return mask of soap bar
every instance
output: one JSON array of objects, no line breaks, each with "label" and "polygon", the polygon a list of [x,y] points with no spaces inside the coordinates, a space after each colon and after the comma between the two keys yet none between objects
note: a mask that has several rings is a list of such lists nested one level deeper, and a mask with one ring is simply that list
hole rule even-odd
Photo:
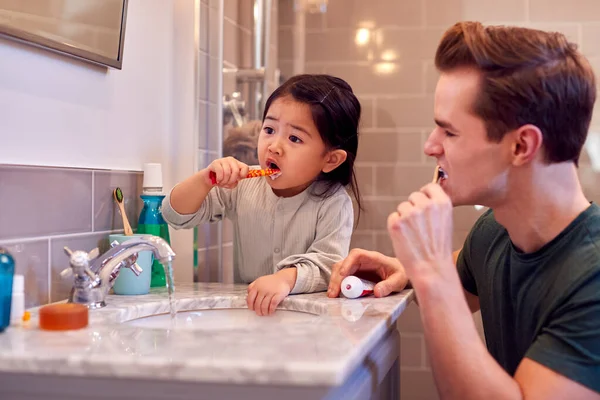
[{"label": "soap bar", "polygon": [[62,303],[60,304],[53,304],[42,307],[39,311],[39,325],[40,329],[57,331],[64,330],[80,329],[86,327],[88,324],[88,310],[87,306],[81,304],[67,303]]}]

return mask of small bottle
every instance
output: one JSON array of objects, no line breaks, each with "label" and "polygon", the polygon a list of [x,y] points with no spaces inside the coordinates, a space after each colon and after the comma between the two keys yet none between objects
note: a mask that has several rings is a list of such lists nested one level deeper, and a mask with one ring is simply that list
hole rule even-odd
[{"label": "small bottle", "polygon": [[[143,178],[143,188],[141,198],[144,204],[139,216],[137,233],[154,235],[163,238],[166,242],[170,244],[170,237],[168,225],[164,219],[161,212],[162,201],[165,197],[163,190],[161,164],[155,163],[145,163],[143,169],[144,173]],[[151,287],[165,287],[166,283],[166,279],[163,265],[158,260],[154,260],[152,266]]]},{"label": "small bottle", "polygon": [[369,295],[373,294],[375,283],[359,278],[355,276],[349,276],[344,278],[341,284],[341,290],[344,296],[351,299]]},{"label": "small bottle", "polygon": [[24,304],[24,276],[22,275],[15,274],[13,278],[12,294],[11,309],[11,325],[16,326],[21,325],[24,312],[25,312]]},{"label": "small bottle", "polygon": [[0,332],[4,331],[10,324],[11,314],[11,302],[13,286],[13,279],[15,267],[14,259],[6,249],[0,247]]}]

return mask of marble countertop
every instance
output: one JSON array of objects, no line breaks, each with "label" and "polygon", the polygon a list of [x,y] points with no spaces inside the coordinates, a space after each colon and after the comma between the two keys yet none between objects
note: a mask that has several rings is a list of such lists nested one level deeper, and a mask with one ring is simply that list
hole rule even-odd
[{"label": "marble countertop", "polygon": [[[156,288],[145,296],[108,296],[104,308],[90,311],[90,325],[84,329],[60,332],[43,331],[38,328],[37,311],[33,308],[31,321],[24,327],[12,327],[0,334],[0,372],[7,372],[113,378],[159,379],[172,381],[332,386],[341,384],[385,334],[414,297],[411,289],[385,298],[329,299],[324,292],[290,296],[280,304],[280,309],[299,311],[320,316],[305,322],[276,322],[277,318],[268,316],[248,326],[211,326],[206,329],[185,329],[180,326],[165,328],[148,328],[122,322],[170,311],[166,289]],[[246,308],[246,285],[198,283],[177,285],[176,290],[177,311],[239,308]]]}]

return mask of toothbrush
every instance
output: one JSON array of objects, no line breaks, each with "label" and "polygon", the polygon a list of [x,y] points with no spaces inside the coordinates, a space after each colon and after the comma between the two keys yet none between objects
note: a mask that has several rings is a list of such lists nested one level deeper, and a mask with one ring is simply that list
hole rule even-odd
[{"label": "toothbrush", "polygon": [[124,200],[122,191],[118,186],[113,192],[113,196],[120,210],[123,222],[124,232],[126,236],[132,236],[133,232],[125,212],[123,201]]},{"label": "toothbrush", "polygon": [[446,175],[444,170],[438,166],[435,167],[432,183],[438,183],[440,180],[445,179]]},{"label": "toothbrush", "polygon": [[[279,169],[268,168],[264,169],[251,169],[248,173],[245,178],[250,178],[266,176],[270,176],[271,179],[275,179],[281,175],[281,171]],[[209,171],[209,176],[213,185],[217,184],[216,175],[213,171]]]}]

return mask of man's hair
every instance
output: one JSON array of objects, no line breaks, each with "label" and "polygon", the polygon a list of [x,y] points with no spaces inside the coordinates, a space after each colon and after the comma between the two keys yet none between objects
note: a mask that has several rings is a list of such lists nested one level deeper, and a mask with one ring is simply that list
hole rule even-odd
[{"label": "man's hair", "polygon": [[589,62],[563,34],[516,27],[492,26],[485,27],[477,22],[459,22],[445,32],[438,47],[435,58],[435,64],[440,73],[449,72],[462,68],[474,68],[481,75],[480,90],[472,106],[473,113],[482,118],[486,126],[488,138],[493,141],[500,141],[507,132],[528,124],[536,125],[543,133],[543,148],[546,161],[552,163],[572,161],[577,165],[580,153],[585,141],[591,120],[596,94],[595,76]]}]

